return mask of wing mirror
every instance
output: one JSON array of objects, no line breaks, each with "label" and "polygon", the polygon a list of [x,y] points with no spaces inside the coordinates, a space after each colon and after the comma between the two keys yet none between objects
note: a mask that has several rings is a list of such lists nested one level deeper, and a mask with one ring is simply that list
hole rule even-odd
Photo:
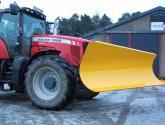
[{"label": "wing mirror", "polygon": [[14,4],[10,4],[9,10],[10,14],[15,15],[17,15],[18,11],[18,7]]}]

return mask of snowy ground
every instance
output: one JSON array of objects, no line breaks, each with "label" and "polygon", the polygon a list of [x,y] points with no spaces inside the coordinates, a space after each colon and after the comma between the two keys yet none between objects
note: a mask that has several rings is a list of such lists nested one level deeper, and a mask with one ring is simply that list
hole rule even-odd
[{"label": "snowy ground", "polygon": [[38,109],[31,105],[31,103],[28,98],[23,95],[19,95],[14,93],[6,93],[0,92],[0,125],[165,125],[165,87],[150,87],[148,88],[138,89],[126,90],[103,93],[98,96],[94,99],[89,101],[75,101],[64,110],[60,111],[50,111],[42,110]]}]

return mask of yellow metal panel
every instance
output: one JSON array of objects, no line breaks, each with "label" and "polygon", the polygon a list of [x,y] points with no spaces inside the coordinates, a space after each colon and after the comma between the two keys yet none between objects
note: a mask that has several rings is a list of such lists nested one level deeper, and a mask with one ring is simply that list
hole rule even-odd
[{"label": "yellow metal panel", "polygon": [[160,85],[165,84],[165,82],[158,80],[155,76],[153,72],[153,67],[152,69],[153,62],[156,56],[155,54],[138,50],[132,49],[111,44],[105,43],[98,41],[93,41],[89,43],[81,63],[80,68],[80,75],[81,79],[86,87],[93,91],[97,92],[113,90],[142,87],[149,86]]}]

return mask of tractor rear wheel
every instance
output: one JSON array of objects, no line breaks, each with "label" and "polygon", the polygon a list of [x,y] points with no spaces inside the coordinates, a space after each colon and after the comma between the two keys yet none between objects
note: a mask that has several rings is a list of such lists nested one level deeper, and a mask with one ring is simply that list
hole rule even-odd
[{"label": "tractor rear wheel", "polygon": [[49,109],[53,109],[57,110],[61,109],[65,106],[70,102],[71,102],[74,97],[75,93],[75,85],[71,78],[70,78],[68,74],[65,70],[65,67],[63,66],[67,65],[67,62],[62,59],[58,56],[55,56],[48,55],[44,56],[41,56],[33,60],[31,64],[28,67],[25,77],[25,84],[26,90],[32,102],[32,103],[41,108]]}]

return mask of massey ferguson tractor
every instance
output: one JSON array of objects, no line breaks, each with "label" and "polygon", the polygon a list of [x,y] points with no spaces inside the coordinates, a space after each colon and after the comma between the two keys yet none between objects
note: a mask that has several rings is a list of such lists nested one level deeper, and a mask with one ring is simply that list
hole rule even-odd
[{"label": "massey ferguson tractor", "polygon": [[153,62],[156,55],[155,54],[133,49],[97,41],[89,41],[84,39],[67,36],[50,35],[47,30],[48,28],[45,15],[35,10],[28,8],[20,8],[15,4],[11,4],[9,9],[1,10],[0,15],[0,84],[1,90],[5,90],[6,86],[10,86],[10,91],[14,91],[19,93],[26,92],[33,104],[40,108],[60,110],[70,103],[74,98],[79,99],[91,99],[96,96],[99,92],[140,87],[158,85],[163,85],[164,82],[156,78],[153,72],[152,67]]}]

